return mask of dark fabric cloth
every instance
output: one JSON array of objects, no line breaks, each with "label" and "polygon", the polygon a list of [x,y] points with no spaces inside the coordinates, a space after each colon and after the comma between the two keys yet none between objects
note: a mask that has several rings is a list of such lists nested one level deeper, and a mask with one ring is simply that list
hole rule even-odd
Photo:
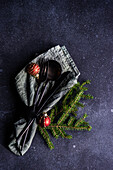
[{"label": "dark fabric cloth", "polygon": [[[59,62],[62,68],[62,74],[66,73],[64,72],[69,72],[63,79],[63,80],[58,89],[55,93],[46,104],[42,111],[43,112],[47,112],[52,109],[53,106],[66,94],[73,85],[77,83],[78,75],[79,77],[80,73],[70,55],[67,50],[65,46],[61,47],[59,45],[57,46],[52,48],[45,53],[42,54],[38,56],[33,60],[30,62],[36,63],[39,65],[44,62],[50,59],[55,60]],[[34,77],[31,76],[27,74],[26,69],[26,67],[25,66],[15,78],[16,82],[17,91],[25,105],[30,108],[31,107],[33,106],[33,103],[37,88],[39,91],[37,101],[38,102],[40,94],[41,94],[41,89],[42,89],[45,82],[43,82],[39,85]],[[23,130],[24,130],[28,123],[28,121],[24,119],[21,119],[14,124],[14,131],[11,136],[11,141],[8,146],[11,151],[17,155],[24,155],[27,151],[31,145],[33,139],[36,132],[37,127],[37,123],[36,118],[33,118],[33,122],[28,132],[29,135],[28,136],[25,144],[23,148],[22,145],[22,138],[18,138],[20,137],[19,136]],[[51,90],[55,83],[55,81],[49,81],[49,82],[46,89],[45,96],[47,92]]]}]

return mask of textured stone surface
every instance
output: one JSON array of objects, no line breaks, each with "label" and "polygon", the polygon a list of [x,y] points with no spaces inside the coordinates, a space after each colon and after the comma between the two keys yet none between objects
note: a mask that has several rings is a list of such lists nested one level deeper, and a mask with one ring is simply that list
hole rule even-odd
[{"label": "textured stone surface", "polygon": [[[21,170],[19,169],[48,170],[58,169],[65,170],[69,169],[76,170],[105,170],[107,169],[112,170],[113,164],[113,65],[113,0],[97,1],[86,1],[88,0],[78,1],[73,0],[53,1],[54,0],[42,1],[33,0],[15,1],[7,0],[0,2],[0,72],[1,78],[0,91],[1,95],[0,102],[0,169],[7,170],[12,169]],[[91,132],[70,132],[73,136],[73,140],[54,139],[52,140],[55,145],[55,149],[51,151],[48,149],[40,135],[37,133],[30,149],[23,157],[16,156],[7,149],[8,137],[12,129],[12,125],[22,114],[23,105],[18,97],[15,89],[14,80],[15,75],[30,61],[34,58],[35,53],[41,54],[53,46],[58,45],[56,44],[65,45],[76,63],[81,73],[79,81],[90,79],[92,83],[89,88],[89,92],[94,95],[94,101],[83,101],[86,103],[86,107],[83,112],[80,109],[80,116],[86,111],[89,115],[87,119],[89,121],[93,128]]]}]

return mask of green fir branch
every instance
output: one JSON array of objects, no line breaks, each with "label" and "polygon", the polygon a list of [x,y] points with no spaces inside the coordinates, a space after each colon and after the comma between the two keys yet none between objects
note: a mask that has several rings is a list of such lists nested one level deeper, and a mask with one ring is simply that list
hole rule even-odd
[{"label": "green fir branch", "polygon": [[75,127],[78,127],[80,124],[84,122],[84,120],[87,116],[87,114],[84,114],[83,118],[81,118],[75,123]]},{"label": "green fir branch", "polygon": [[57,140],[59,136],[59,135],[56,130],[56,127],[51,127],[51,131],[53,135]]},{"label": "green fir branch", "polygon": [[44,127],[38,126],[39,131],[48,145],[48,146],[51,150],[54,149],[54,146],[50,139],[50,137],[47,131]]},{"label": "green fir branch", "polygon": [[63,113],[59,120],[58,120],[57,124],[60,125],[58,124],[63,124],[63,123],[67,118],[69,115],[68,113]]},{"label": "green fir branch", "polygon": [[82,96],[83,99],[93,99],[93,96],[89,94],[85,95],[84,93]]},{"label": "green fir branch", "polygon": [[76,103],[77,106],[82,108],[86,106],[82,103],[80,102],[79,102]]},{"label": "green fir branch", "polygon": [[58,104],[52,109],[50,114],[51,124],[45,128],[46,127],[40,127],[42,126],[38,125],[39,130],[47,144],[50,149],[53,149],[54,147],[52,142],[51,142],[48,130],[51,131],[52,135],[57,139],[60,137],[70,139],[73,137],[65,132],[68,130],[72,130],[79,131],[86,130],[90,131],[92,127],[90,126],[88,122],[85,121],[87,114],[83,114],[85,115],[81,118],[80,117],[77,121],[77,112],[79,107],[83,108],[84,106],[84,104],[80,102],[80,100],[81,98],[86,99],[91,99],[94,97],[89,94],[85,94],[83,93],[89,89],[87,87],[83,87],[86,85],[91,83],[90,82],[88,79],[85,83],[84,81],[81,85],[79,82],[73,86],[65,96],[62,102],[62,104]]},{"label": "green fir branch", "polygon": [[76,120],[75,117],[70,117],[70,119],[69,119],[67,124],[68,126],[72,126],[75,120]]}]

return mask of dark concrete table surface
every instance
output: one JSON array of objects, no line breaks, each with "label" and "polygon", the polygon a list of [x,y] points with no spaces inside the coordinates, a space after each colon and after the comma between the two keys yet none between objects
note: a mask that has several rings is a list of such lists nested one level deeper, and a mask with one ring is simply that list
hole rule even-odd
[{"label": "dark concrete table surface", "polygon": [[[0,91],[1,95],[0,100],[0,170],[80,170],[113,170],[113,65],[113,0],[88,0],[46,0],[48,1],[40,0],[1,0],[0,3],[0,72],[1,78]],[[10,152],[7,148],[8,138],[11,132],[13,123],[21,114],[21,110],[23,106],[16,92],[14,82],[14,77],[27,63],[33,59],[36,52],[39,54],[58,44],[61,45],[65,45],[75,62],[81,73],[79,80],[81,82],[84,80],[90,79],[92,83],[89,87],[89,91],[94,97],[94,99],[89,101],[85,101],[86,106],[84,110],[79,111],[80,117],[86,111],[88,115],[87,120],[93,128],[90,132],[69,132],[73,135],[73,139],[69,140],[51,138],[56,148],[54,150],[50,151],[39,134],[37,133],[29,150],[23,157],[19,157]]]}]

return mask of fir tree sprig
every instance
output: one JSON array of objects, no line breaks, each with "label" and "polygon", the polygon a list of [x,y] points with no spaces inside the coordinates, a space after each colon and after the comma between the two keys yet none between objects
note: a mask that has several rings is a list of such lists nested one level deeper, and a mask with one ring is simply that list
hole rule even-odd
[{"label": "fir tree sprig", "polygon": [[50,137],[48,131],[49,130],[56,139],[60,137],[70,139],[73,137],[65,132],[65,130],[78,130],[76,131],[86,130],[90,131],[92,127],[90,126],[88,122],[85,122],[85,120],[87,116],[87,114],[83,114],[85,115],[81,118],[80,117],[77,121],[77,113],[76,113],[79,107],[83,108],[84,106],[84,104],[80,102],[80,99],[93,99],[93,96],[89,94],[85,94],[85,90],[86,91],[89,89],[85,87],[86,84],[90,84],[90,81],[88,80],[81,84],[79,82],[73,86],[65,96],[63,100],[62,101],[62,105],[60,102],[60,105],[58,104],[52,109],[50,114],[49,116],[51,119],[51,124],[47,127],[42,127],[39,125],[38,124],[38,128],[41,134],[48,145],[49,148],[53,150],[54,146],[50,139]]},{"label": "fir tree sprig", "polygon": [[50,137],[46,129],[40,126],[38,126],[38,129],[41,134],[48,145],[48,146],[50,149],[54,149],[54,146],[50,139]]}]

